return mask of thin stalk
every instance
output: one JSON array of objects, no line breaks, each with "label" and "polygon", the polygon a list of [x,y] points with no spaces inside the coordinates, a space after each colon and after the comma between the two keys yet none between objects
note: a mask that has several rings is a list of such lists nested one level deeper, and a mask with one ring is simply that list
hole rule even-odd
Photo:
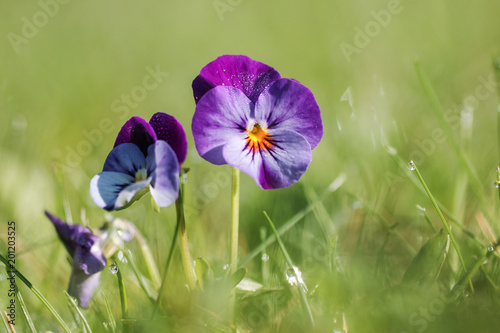
[{"label": "thin stalk", "polygon": [[165,269],[163,273],[162,283],[161,284],[153,311],[152,316],[153,317],[154,317],[158,309],[161,298],[162,293],[164,288],[166,284],[166,281],[167,275],[173,255],[174,249],[177,241],[177,237],[179,232],[180,223],[177,223],[176,226],[173,236],[172,242],[170,248],[168,257],[165,265]]},{"label": "thin stalk", "polygon": [[32,333],[37,333],[37,331],[32,320],[20,291],[18,290],[16,293],[16,297],[22,310],[25,317]]},{"label": "thin stalk", "polygon": [[142,290],[147,294],[149,299],[153,306],[154,305],[155,305],[158,295],[157,294],[153,295],[151,291],[152,290],[149,290],[144,281],[145,278],[141,275],[140,275],[136,266],[131,256],[125,251],[123,251],[125,257],[130,264],[136,278],[137,279]]},{"label": "thin stalk", "polygon": [[2,319],[5,326],[5,328],[7,332],[16,333],[16,332],[13,325],[10,322],[10,318],[6,311],[3,311],[4,316],[2,316]]},{"label": "thin stalk", "polygon": [[272,221],[264,210],[264,214],[275,236],[278,243],[287,263],[292,270],[297,282],[297,285],[300,296],[303,309],[312,327],[314,327],[314,319],[309,305],[307,299],[304,289],[301,282],[302,278],[298,275],[294,265],[280,237],[278,232],[275,227]]},{"label": "thin stalk", "polygon": [[130,227],[134,230],[135,238],[139,245],[149,273],[151,280],[156,288],[159,288],[161,285],[161,279],[155,262],[152,254],[145,238],[135,226],[133,223],[130,223]]},{"label": "thin stalk", "polygon": [[466,265],[461,253],[458,245],[454,237],[449,224],[446,220],[444,216],[434,198],[426,184],[419,171],[416,165],[412,162],[410,162],[415,169],[414,169],[420,181],[437,212],[444,226],[450,237],[452,243],[455,249],[465,272],[467,272]]},{"label": "thin stalk", "polygon": [[183,266],[186,277],[189,287],[192,292],[196,286],[196,279],[193,266],[193,262],[191,257],[187,235],[185,220],[184,210],[183,206],[184,188],[184,182],[181,181],[180,193],[176,203],[177,222],[179,225],[179,241],[180,247]]},{"label": "thin stalk", "polygon": [[92,331],[85,317],[81,311],[74,298],[70,296],[66,291],[65,293],[68,298],[68,299],[72,306],[78,314],[83,323],[83,325],[85,328],[85,332],[88,333],[92,333]]},{"label": "thin stalk", "polygon": [[[45,306],[52,314],[66,333],[71,333],[69,328],[62,318],[57,312],[54,308],[47,300],[39,291],[36,287],[32,285],[27,278],[16,269],[12,268],[11,270],[8,270],[8,273],[11,272],[15,274],[33,293]],[[11,267],[6,258],[0,254],[0,259],[7,267]]]},{"label": "thin stalk", "polygon": [[[493,66],[495,70],[497,81],[497,83],[500,79],[500,56],[498,56],[493,59]],[[499,161],[500,159],[500,110],[497,110],[497,121],[497,136],[498,150],[499,156],[498,154]],[[497,85],[497,89],[498,97],[500,97],[500,86]]]},{"label": "thin stalk", "polygon": [[155,316],[160,303],[162,293],[164,288],[166,284],[166,280],[168,273],[171,261],[173,257],[174,250],[179,232],[180,228],[180,220],[178,214],[177,217],[177,221],[174,233],[173,232],[173,237],[169,251],[169,255],[168,255],[164,270],[161,284],[153,311],[152,316],[150,317],[154,318],[154,316]]},{"label": "thin stalk", "polygon": [[231,275],[237,270],[238,260],[238,246],[239,224],[239,209],[240,175],[240,171],[234,167],[232,170],[232,181],[231,204],[231,242],[230,255]]},{"label": "thin stalk", "polygon": [[420,63],[416,61],[415,66],[416,72],[420,82],[431,104],[433,112],[440,123],[442,129],[449,140],[449,143],[462,165],[464,166],[469,178],[471,185],[474,190],[475,194],[479,200],[480,207],[488,221],[493,221],[492,216],[490,215],[482,189],[483,187],[478,175],[477,174],[470,161],[455,139],[452,128],[445,120],[443,116],[444,112],[443,111],[438,97],[431,84],[429,79],[426,74],[422,69]]},{"label": "thin stalk", "polygon": [[[117,267],[117,276],[118,286],[120,294],[121,307],[122,315],[122,319],[125,320],[128,318],[128,305],[125,286],[123,281],[123,277],[121,271],[119,267]],[[124,322],[123,325],[123,330],[124,332],[128,332],[128,324]]]},{"label": "thin stalk", "polygon": [[[231,224],[230,247],[230,274],[233,275],[236,271],[238,267],[238,255],[239,221],[239,214],[240,180],[240,170],[232,167],[232,176],[231,199]],[[235,316],[236,290],[235,288],[231,291],[230,302],[230,320],[233,321]],[[234,333],[238,330],[233,329]]]},{"label": "thin stalk", "polygon": [[[291,218],[281,226],[278,229],[278,234],[282,235],[286,233],[306,215],[315,208],[316,205],[324,200],[331,194],[337,190],[344,183],[345,177],[342,173],[338,178],[334,180],[331,184],[324,192],[320,194],[316,201],[310,203],[303,209],[297,213]],[[262,250],[277,240],[274,234],[271,234],[266,240],[262,242],[243,259],[239,263],[239,267],[241,267],[260,254]]]}]

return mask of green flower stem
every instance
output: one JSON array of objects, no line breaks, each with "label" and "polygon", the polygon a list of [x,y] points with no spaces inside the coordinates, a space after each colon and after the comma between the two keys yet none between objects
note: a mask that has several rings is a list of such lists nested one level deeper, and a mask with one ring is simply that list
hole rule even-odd
[{"label": "green flower stem", "polygon": [[237,270],[238,258],[238,246],[239,224],[239,202],[240,180],[240,170],[233,167],[232,172],[232,181],[231,204],[231,209],[232,213],[231,218],[231,242],[230,255],[231,275]]},{"label": "green flower stem", "polygon": [[467,272],[466,264],[462,256],[458,245],[454,237],[449,224],[446,220],[438,205],[426,184],[421,175],[416,165],[413,163],[414,168],[417,175],[420,181],[432,203],[436,210],[444,226],[450,237],[452,243],[455,249],[465,272]]},{"label": "green flower stem", "polygon": [[[119,292],[120,292],[121,309],[122,313],[122,320],[124,320],[128,318],[128,304],[126,294],[126,292],[120,268],[118,266],[117,276]],[[128,326],[124,321],[123,326],[123,331],[126,332],[128,331]]]},{"label": "green flower stem", "polygon": [[[230,248],[230,272],[232,276],[235,273],[238,267],[238,247],[239,225],[239,208],[240,174],[240,170],[232,167],[232,178],[231,201],[231,225]],[[229,304],[230,308],[230,320],[234,322],[235,315],[236,291],[234,288],[231,293],[230,302]],[[232,330],[236,332],[237,328]]]},{"label": "green flower stem", "polygon": [[177,222],[179,226],[179,239],[182,261],[186,277],[190,290],[194,290],[196,286],[196,279],[192,259],[190,253],[189,246],[186,229],[184,210],[183,206],[184,192],[184,182],[181,181],[181,184],[179,196],[176,202]]},{"label": "green flower stem", "polygon": [[179,232],[180,223],[177,222],[169,252],[165,266],[165,269],[163,275],[162,281],[153,311],[152,317],[154,317],[158,308],[161,298],[162,293],[166,283],[166,279],[170,264],[172,259],[175,246],[177,241],[177,237]]},{"label": "green flower stem", "polygon": [[69,333],[71,332],[69,328],[62,318],[44,296],[39,292],[37,288],[30,283],[28,279],[15,268],[11,270],[7,269],[10,265],[5,257],[0,254],[0,259],[6,266],[7,272],[13,271],[18,278],[28,287],[39,300],[43,303],[56,319],[65,332]]}]

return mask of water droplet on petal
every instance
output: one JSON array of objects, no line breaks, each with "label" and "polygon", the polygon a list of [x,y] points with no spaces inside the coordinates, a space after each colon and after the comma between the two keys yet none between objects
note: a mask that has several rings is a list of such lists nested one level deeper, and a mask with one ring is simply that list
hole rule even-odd
[{"label": "water droplet on petal", "polygon": [[118,271],[118,267],[116,263],[114,262],[110,264],[109,267],[109,272],[113,274],[116,274]]},{"label": "water droplet on petal", "polygon": [[410,161],[408,164],[408,169],[411,171],[415,170],[415,165],[413,161]]}]

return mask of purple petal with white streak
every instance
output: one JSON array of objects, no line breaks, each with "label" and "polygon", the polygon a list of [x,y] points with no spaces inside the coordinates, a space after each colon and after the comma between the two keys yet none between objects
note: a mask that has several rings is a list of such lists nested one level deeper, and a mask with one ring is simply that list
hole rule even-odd
[{"label": "purple petal with white streak", "polygon": [[180,171],[180,166],[176,155],[174,151],[165,141],[159,140],[155,144],[150,146],[148,151],[147,164],[148,173],[152,179],[151,180],[151,184],[150,191],[153,198],[159,207],[165,207],[171,205],[177,199],[180,185],[179,179]]}]

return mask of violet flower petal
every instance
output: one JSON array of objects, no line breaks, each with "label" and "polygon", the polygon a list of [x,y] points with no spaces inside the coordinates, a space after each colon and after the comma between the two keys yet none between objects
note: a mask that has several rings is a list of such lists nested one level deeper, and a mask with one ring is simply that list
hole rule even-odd
[{"label": "violet flower petal", "polygon": [[301,134],[309,143],[313,150],[320,141],[323,135],[323,128],[320,110],[311,91],[306,87],[295,80],[287,79],[280,79],[271,84],[260,96],[255,106],[255,118],[258,120],[265,119],[269,129],[291,130]]},{"label": "violet flower petal", "polygon": [[241,55],[224,55],[219,57],[202,68],[199,75],[195,78],[192,84],[194,98],[196,103],[210,90],[215,87],[220,85],[231,86],[241,90],[254,104],[262,91],[271,83],[276,80],[280,79],[280,74],[273,68],[263,63],[253,60],[247,56]]},{"label": "violet flower petal", "polygon": [[122,127],[119,133],[115,142],[114,147],[116,147],[124,143],[133,143],[137,145],[143,153],[146,156],[148,147],[156,141],[157,137],[154,130],[150,124],[143,119],[139,117],[131,117]]},{"label": "violet flower petal", "polygon": [[150,180],[144,180],[136,182],[134,177],[127,174],[116,172],[104,171],[93,177],[90,184],[90,194],[96,205],[108,211],[120,209],[124,208],[144,194],[142,190],[149,186]]},{"label": "violet flower petal", "polygon": [[135,177],[135,173],[140,169],[145,168],[146,165],[145,156],[141,151],[138,146],[132,143],[124,143],[112,149],[108,155],[105,161],[103,168],[103,172],[118,172],[131,175],[131,176]]},{"label": "violet flower petal", "polygon": [[98,237],[88,229],[80,225],[69,225],[54,215],[46,211],[45,213],[54,225],[59,237],[67,249],[70,255],[73,259],[72,271],[68,290],[68,294],[76,298],[82,308],[86,308],[88,305],[95,289],[99,282],[100,273],[106,265],[106,259],[102,250],[98,242]]},{"label": "violet flower petal", "polygon": [[246,130],[247,122],[253,111],[254,105],[245,95],[242,91],[232,87],[218,86],[207,92],[202,100],[197,104],[192,123],[192,132],[194,137],[195,145],[201,157],[212,163],[217,165],[226,164],[222,151],[222,147],[231,140],[231,137],[245,131]]},{"label": "violet flower petal", "polygon": [[176,154],[169,144],[159,139],[155,144],[150,146],[148,151],[147,164],[148,174],[152,177],[150,191],[152,196],[156,203],[160,207],[166,207],[173,203],[178,198],[180,184],[179,180],[180,170],[180,166]]},{"label": "violet flower petal", "polygon": [[74,262],[71,274],[68,290],[69,295],[76,298],[81,308],[87,308],[93,295],[96,288],[98,287],[100,278],[101,272],[96,273],[89,275],[82,270],[77,267]]},{"label": "violet flower petal", "polygon": [[187,140],[185,132],[181,123],[174,117],[165,113],[159,112],[153,115],[149,122],[156,134],[158,140],[163,140],[167,142],[174,151],[176,153],[179,164],[183,164],[186,158],[187,154]]},{"label": "violet flower petal", "polygon": [[229,143],[224,146],[223,153],[225,158],[229,165],[237,168],[251,176],[262,189],[272,189],[289,187],[300,179],[306,170],[312,159],[312,155],[310,146],[306,139],[301,135],[293,131],[287,130],[275,130],[269,129],[267,132],[272,139],[273,144],[271,148],[267,149],[263,149],[253,152],[247,148],[246,135],[235,136]]}]

